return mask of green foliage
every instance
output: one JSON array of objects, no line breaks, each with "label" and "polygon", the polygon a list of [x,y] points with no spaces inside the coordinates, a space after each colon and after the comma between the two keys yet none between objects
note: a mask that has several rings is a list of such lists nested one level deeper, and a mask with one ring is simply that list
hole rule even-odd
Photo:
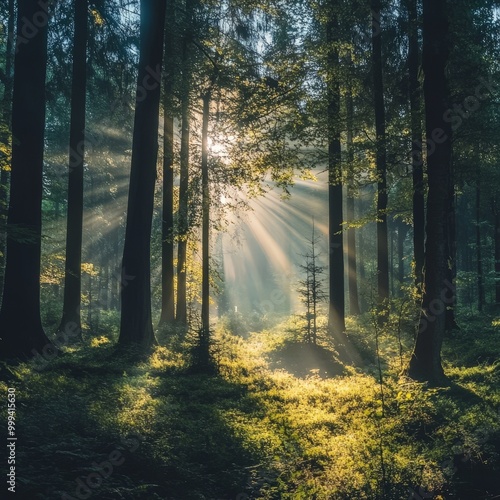
[{"label": "green foliage", "polygon": [[[446,346],[447,370],[454,383],[450,388],[433,389],[408,380],[400,380],[393,327],[380,331],[380,348],[384,371],[385,412],[382,417],[379,382],[374,371],[356,371],[335,361],[335,348],[325,336],[306,351],[293,332],[296,320],[291,318],[272,329],[249,334],[246,339],[229,332],[222,322],[214,333],[212,353],[220,375],[203,375],[190,372],[186,353],[193,340],[176,332],[166,332],[167,347],[157,347],[149,358],[132,364],[126,354],[116,355],[107,338],[95,336],[90,346],[52,360],[42,372],[27,364],[3,370],[0,397],[5,399],[7,387],[15,387],[18,399],[18,422],[23,431],[23,446],[18,448],[19,460],[32,466],[23,471],[22,493],[31,497],[52,498],[75,491],[77,477],[86,477],[116,449],[126,458],[94,493],[100,498],[234,498],[241,493],[257,499],[296,498],[350,498],[387,500],[405,498],[409,489],[432,492],[435,498],[471,494],[481,488],[494,492],[500,446],[500,420],[499,365],[490,358],[477,365],[479,346],[470,348],[470,336],[474,330],[490,354],[498,356],[498,343],[493,340],[500,322],[477,319]],[[351,339],[370,336],[369,317],[357,324],[351,319],[348,325]],[[403,333],[406,354],[410,343],[407,333]]]}]

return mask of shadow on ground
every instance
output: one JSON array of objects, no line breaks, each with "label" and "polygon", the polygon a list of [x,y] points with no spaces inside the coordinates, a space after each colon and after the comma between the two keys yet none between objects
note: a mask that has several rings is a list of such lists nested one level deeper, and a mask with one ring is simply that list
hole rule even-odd
[{"label": "shadow on ground", "polygon": [[316,375],[322,378],[327,378],[345,375],[346,373],[344,366],[336,360],[334,352],[324,347],[308,343],[291,342],[285,344],[268,355],[269,359],[269,365],[271,369],[283,369],[297,377],[302,378],[313,375]]}]

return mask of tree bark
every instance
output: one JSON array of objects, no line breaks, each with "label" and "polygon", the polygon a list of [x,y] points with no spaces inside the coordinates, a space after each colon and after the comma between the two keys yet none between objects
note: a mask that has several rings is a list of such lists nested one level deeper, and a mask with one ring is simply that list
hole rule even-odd
[{"label": "tree bark", "polygon": [[190,88],[191,84],[189,48],[191,34],[190,29],[191,17],[190,19],[191,1],[188,0],[186,4],[188,26],[182,40],[182,84],[181,107],[181,140],[180,163],[179,205],[178,216],[178,249],[177,272],[177,289],[176,322],[180,325],[187,325],[187,275],[186,271],[187,259],[187,243],[189,226],[188,213],[189,202],[188,198],[189,180],[189,155],[190,119],[189,115],[190,101]]},{"label": "tree bark", "polygon": [[81,272],[82,250],[83,212],[84,168],[85,144],[86,80],[87,25],[88,7],[88,0],[74,0],[75,13],[74,18],[75,32],[74,37],[71,106],[70,141],[68,191],[68,201],[64,290],[63,313],[60,325],[58,330],[63,332],[68,324],[76,325],[79,336],[73,340],[81,340],[81,319],[80,315],[81,301]]},{"label": "tree bark", "polygon": [[[14,80],[12,110],[12,135],[15,139],[12,149],[12,163],[4,292],[0,318],[0,357],[4,359],[33,357],[37,351],[44,354],[55,349],[43,331],[40,315],[40,272],[42,205],[42,182],[45,120],[45,85],[47,54],[47,23],[42,23],[30,39],[18,38],[14,63]],[[25,19],[31,20],[40,13],[40,6],[31,0],[18,0],[17,32],[21,38]]]},{"label": "tree bark", "polygon": [[498,307],[500,304],[500,210],[498,204],[498,195],[496,195],[493,200],[494,231],[494,251],[495,261],[494,265],[495,273],[495,302]]},{"label": "tree bark", "polygon": [[[2,117],[4,124],[5,130],[2,134],[0,140],[5,146],[10,145],[11,113],[13,85],[12,67],[14,54],[13,49],[14,32],[15,24],[14,0],[8,0],[7,18],[7,37],[5,57],[5,73],[6,81],[4,87],[4,93],[2,105]],[[9,178],[9,172],[6,167],[5,161],[1,158],[0,163],[0,305],[2,301],[4,278],[6,250],[8,202]]]},{"label": "tree bark", "polygon": [[122,265],[121,321],[119,341],[120,346],[134,344],[146,349],[150,348],[155,342],[151,314],[150,263],[150,244],[158,147],[159,105],[160,99],[160,79],[162,63],[165,16],[165,0],[141,0],[140,7],[141,12],[140,31],[141,42],[132,153],[131,172],[128,203],[126,232]]},{"label": "tree bark", "polygon": [[160,321],[160,325],[172,325],[175,319],[174,300],[174,248],[173,233],[174,173],[173,167],[174,145],[173,91],[174,83],[174,36],[173,27],[174,5],[173,0],[168,0],[166,4],[167,14],[165,40],[165,49],[164,96],[163,100],[164,116],[164,135],[163,148],[164,152],[163,163],[163,195],[162,218],[162,305]]},{"label": "tree bark", "polygon": [[338,50],[335,45],[338,35],[338,20],[332,11],[327,27],[327,42],[330,47],[328,57],[328,66],[329,70],[328,81],[328,150],[329,154],[328,177],[329,186],[328,190],[329,196],[329,261],[330,265],[329,294],[329,329],[332,335],[338,335],[345,331],[344,260],[343,235],[343,190],[341,161],[340,114],[340,85],[337,77],[334,73],[339,64],[339,57]]},{"label": "tree bark", "polygon": [[422,113],[421,90],[418,76],[419,70],[418,16],[417,11],[417,0],[407,0],[409,29],[408,36],[409,47],[408,56],[409,78],[410,111],[411,115],[412,155],[413,199],[413,248],[415,268],[414,274],[416,287],[421,291],[423,275],[425,227],[425,211],[422,142]]},{"label": "tree bark", "polygon": [[[353,143],[353,130],[354,110],[352,92],[350,84],[346,96],[346,110],[347,118],[346,122],[347,128],[347,148],[349,176],[349,184],[347,187],[347,199],[346,203],[347,219],[350,224],[355,220],[354,179],[352,171],[354,158]],[[347,249],[348,271],[349,307],[350,315],[360,315],[358,291],[357,272],[356,232],[354,228],[350,227],[347,232]],[[351,59],[348,64],[352,66]]]},{"label": "tree bark", "polygon": [[372,18],[372,55],[373,77],[373,88],[375,115],[376,143],[377,191],[377,275],[378,305],[382,307],[389,297],[389,267],[388,244],[387,209],[388,196],[387,191],[387,183],[386,132],[383,75],[382,44],[382,39],[380,27],[380,0],[371,0]]},{"label": "tree bark", "polygon": [[211,96],[209,91],[203,95],[202,141],[202,162],[201,166],[202,172],[202,306],[201,315],[202,327],[199,333],[200,349],[200,356],[199,361],[202,366],[209,366],[209,361],[210,325],[209,304],[210,283],[209,282],[209,258],[210,256],[209,247],[210,204],[209,182],[208,161],[208,128]]},{"label": "tree bark", "polygon": [[[419,330],[407,373],[413,378],[426,380],[437,385],[445,381],[441,360],[441,348],[446,326],[445,321],[446,306],[452,299],[450,292],[451,283],[447,283],[448,251],[448,211],[450,204],[452,133],[451,126],[442,118],[448,108],[449,96],[445,71],[449,51],[447,45],[448,24],[446,0],[424,0],[423,47],[424,92],[426,115],[426,134],[428,139],[437,142],[434,153],[428,155],[428,176],[429,190],[427,202],[424,290]],[[439,135],[439,143],[434,139]]]},{"label": "tree bark", "polygon": [[400,221],[398,225],[398,279],[400,287],[403,286],[405,273],[404,272],[404,243],[406,238],[407,230],[407,225]]},{"label": "tree bark", "polygon": [[478,164],[478,175],[476,189],[476,241],[477,263],[477,276],[478,298],[478,311],[482,313],[485,300],[485,294],[483,270],[482,252],[481,229],[481,176],[480,167]]}]

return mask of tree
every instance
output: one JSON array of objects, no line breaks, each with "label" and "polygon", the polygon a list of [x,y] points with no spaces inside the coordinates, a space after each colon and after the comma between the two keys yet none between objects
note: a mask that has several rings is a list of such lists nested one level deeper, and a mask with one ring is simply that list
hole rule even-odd
[{"label": "tree", "polygon": [[2,306],[0,311],[1,355],[2,359],[31,357],[34,351],[42,351],[52,346],[45,334],[40,317],[40,277],[42,185],[45,115],[45,85],[47,54],[47,21],[41,24],[29,39],[21,36],[25,21],[40,15],[40,5],[30,0],[19,0],[18,7],[17,30],[18,35],[14,65],[14,77],[12,111],[12,135],[15,139],[12,148],[12,164],[8,221],[7,250],[4,291]]},{"label": "tree", "polygon": [[408,22],[408,59],[410,108],[411,120],[412,155],[413,203],[413,240],[415,269],[414,274],[417,287],[421,288],[424,259],[425,211],[422,145],[421,88],[419,81],[419,50],[417,0],[407,0]]},{"label": "tree", "polygon": [[495,194],[492,200],[492,209],[494,220],[494,238],[494,265],[495,287],[495,303],[498,307],[500,304],[500,209],[498,199],[498,195]]},{"label": "tree", "polygon": [[4,88],[4,92],[1,111],[2,123],[0,126],[0,146],[2,150],[0,158],[0,305],[1,303],[3,290],[5,257],[6,245],[6,226],[8,207],[8,191],[10,160],[8,153],[11,149],[10,140],[12,93],[13,87],[12,69],[14,52],[13,47],[15,21],[14,8],[14,0],[8,0],[8,6],[7,13],[8,17],[7,24],[7,34],[4,76],[5,74]]},{"label": "tree", "polygon": [[208,156],[208,130],[211,96],[211,89],[209,89],[202,95],[203,107],[202,130],[202,156],[201,160],[202,180],[202,299],[201,322],[201,329],[199,333],[199,355],[198,362],[200,366],[205,368],[209,367],[210,320],[209,309],[210,299],[209,295],[210,289],[210,281],[209,277],[210,269],[209,263],[210,255],[209,249],[210,225],[210,192],[209,179]]},{"label": "tree", "polygon": [[173,168],[174,152],[174,120],[173,99],[175,70],[174,66],[175,62],[174,53],[175,49],[174,24],[175,4],[174,0],[167,0],[166,7],[167,11],[164,54],[165,66],[163,88],[163,108],[164,112],[163,131],[164,136],[163,149],[163,177],[162,234],[162,295],[160,325],[172,324],[175,318],[174,289],[174,250],[173,229],[174,221],[173,217],[174,203],[174,172]]},{"label": "tree", "polygon": [[377,199],[377,275],[378,303],[381,307],[389,297],[389,267],[388,244],[387,211],[388,196],[387,191],[387,162],[386,139],[386,127],[383,74],[382,43],[382,37],[380,25],[381,5],[380,0],[371,0],[372,30],[372,57],[373,91],[375,118],[376,140]]},{"label": "tree", "polygon": [[[348,223],[353,223],[355,216],[354,182],[353,167],[354,158],[353,135],[353,129],[354,111],[352,85],[349,82],[346,94],[346,139],[348,167],[348,179],[346,207]],[[349,227],[347,231],[347,249],[348,271],[349,309],[351,315],[360,315],[360,310],[358,293],[357,268],[356,234],[354,227]],[[348,60],[349,67],[352,67],[352,59],[350,54]]]},{"label": "tree", "polygon": [[343,231],[343,190],[341,160],[340,113],[340,85],[338,76],[336,72],[339,65],[338,42],[339,24],[334,2],[329,3],[329,17],[326,29],[326,40],[328,48],[327,65],[328,63],[327,90],[328,102],[327,116],[328,138],[328,179],[329,213],[329,259],[330,267],[329,302],[329,330],[334,335],[341,335],[345,330],[344,262]]},{"label": "tree", "polygon": [[81,332],[81,320],[80,316],[81,298],[81,277],[83,214],[85,135],[87,46],[87,28],[88,7],[87,0],[74,0],[74,27],[73,66],[71,98],[71,121],[70,128],[68,194],[68,202],[65,275],[63,313],[58,331],[64,332],[66,325],[70,323],[76,324],[79,332]]},{"label": "tree", "polygon": [[419,330],[407,373],[413,378],[427,380],[433,383],[440,383],[444,381],[444,373],[441,361],[441,348],[446,326],[445,315],[447,296],[446,282],[448,275],[447,229],[451,173],[452,131],[450,123],[445,118],[449,96],[447,80],[445,71],[449,52],[447,41],[448,29],[447,4],[446,0],[423,0],[423,58],[426,134],[427,140],[435,140],[438,136],[440,141],[435,141],[435,151],[428,155],[428,186],[424,280],[424,289]]},{"label": "tree", "polygon": [[306,308],[306,342],[316,345],[318,329],[317,322],[317,314],[320,302],[326,300],[327,296],[324,290],[324,286],[322,277],[325,267],[318,265],[318,261],[319,255],[316,249],[319,239],[315,234],[314,220],[313,225],[309,252],[303,256],[306,262],[298,267],[305,273],[305,279],[299,281],[299,287],[297,290],[303,303]]},{"label": "tree", "polygon": [[165,15],[166,8],[164,0],[140,0],[140,53],[132,155],[126,231],[122,267],[122,275],[130,278],[123,286],[121,298],[121,319],[119,345],[136,344],[146,349],[152,346],[155,341],[152,324],[151,311],[150,266],[150,244],[158,147],[158,134],[160,91],[160,79],[162,64]]},{"label": "tree", "polygon": [[181,60],[181,69],[182,73],[181,84],[181,136],[180,169],[179,201],[177,231],[178,237],[177,270],[177,288],[176,321],[181,325],[187,325],[187,243],[189,228],[189,184],[190,128],[190,117],[191,65],[191,59],[190,55],[192,38],[192,11],[194,7],[194,0],[186,0],[186,6],[184,31],[182,37]]}]

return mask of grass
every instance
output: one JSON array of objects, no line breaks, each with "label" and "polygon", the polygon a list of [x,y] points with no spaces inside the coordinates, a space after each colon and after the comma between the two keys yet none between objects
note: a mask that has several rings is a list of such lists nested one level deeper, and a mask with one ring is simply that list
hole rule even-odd
[{"label": "grass", "polygon": [[[52,360],[41,372],[28,364],[3,369],[0,396],[6,402],[8,387],[16,387],[17,489],[18,498],[41,499],[77,498],[108,499],[305,499],[388,499],[425,498],[476,499],[497,498],[500,493],[498,484],[500,440],[500,408],[499,320],[468,317],[463,330],[444,344],[445,368],[452,381],[451,387],[435,389],[399,377],[401,363],[394,319],[379,335],[383,385],[378,378],[371,318],[349,321],[350,337],[367,361],[363,370],[341,364],[332,342],[322,337],[318,347],[305,346],[293,331],[292,318],[265,331],[235,335],[222,326],[215,332],[213,354],[219,373],[209,376],[190,372],[185,340],[173,335],[147,359],[135,364],[116,354],[108,337],[97,336],[85,347]],[[407,359],[412,338],[402,335],[404,363]]]}]

